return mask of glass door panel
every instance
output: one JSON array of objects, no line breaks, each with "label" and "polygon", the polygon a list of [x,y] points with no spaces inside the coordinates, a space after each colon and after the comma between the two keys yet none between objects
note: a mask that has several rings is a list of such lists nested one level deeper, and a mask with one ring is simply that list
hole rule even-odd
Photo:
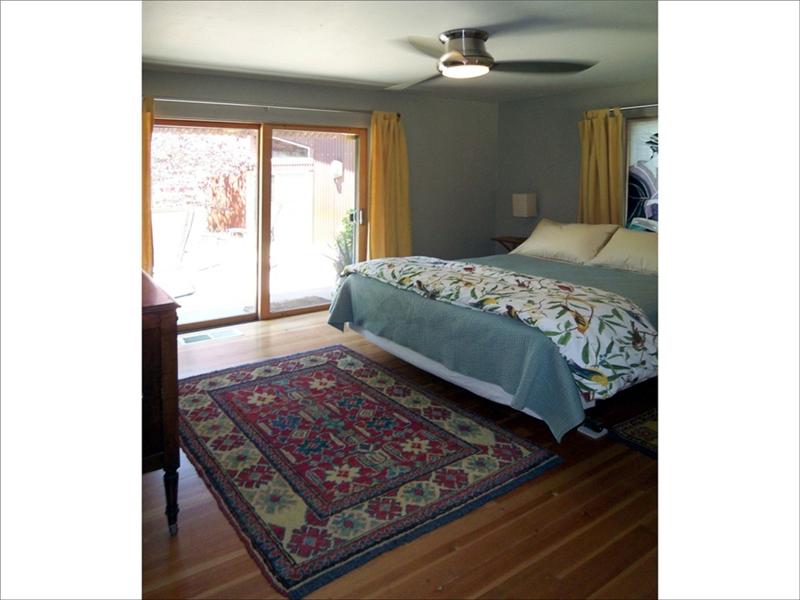
[{"label": "glass door panel", "polygon": [[279,313],[328,304],[331,300],[340,271],[358,256],[356,247],[358,227],[354,218],[358,205],[359,136],[355,134],[325,131],[277,128],[272,130],[270,233],[270,266],[269,285],[270,313]]},{"label": "glass door panel", "polygon": [[259,128],[255,127],[206,124],[180,124],[157,122],[154,128],[151,147],[152,213],[154,248],[154,279],[182,305],[178,312],[178,325],[255,315],[257,293],[259,158]]}]

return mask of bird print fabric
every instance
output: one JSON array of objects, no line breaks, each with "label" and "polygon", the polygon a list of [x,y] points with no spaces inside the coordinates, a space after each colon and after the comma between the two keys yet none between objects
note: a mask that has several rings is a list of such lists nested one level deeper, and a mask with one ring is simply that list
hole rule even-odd
[{"label": "bird print fabric", "polygon": [[617,294],[599,289],[478,264],[419,256],[377,259],[347,266],[342,273],[341,281],[351,274],[357,274],[442,302],[511,318],[537,329],[555,344],[566,361],[574,378],[585,407],[593,406],[596,400],[609,397],[626,388],[657,375],[657,332],[644,313],[631,301]]}]

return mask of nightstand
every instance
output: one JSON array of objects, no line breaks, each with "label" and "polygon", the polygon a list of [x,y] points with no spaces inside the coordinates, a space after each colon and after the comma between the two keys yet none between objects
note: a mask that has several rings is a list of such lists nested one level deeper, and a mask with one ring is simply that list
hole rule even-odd
[{"label": "nightstand", "polygon": [[524,242],[528,237],[508,236],[500,236],[491,238],[492,240],[497,242],[501,244],[506,250],[510,251],[514,249]]}]

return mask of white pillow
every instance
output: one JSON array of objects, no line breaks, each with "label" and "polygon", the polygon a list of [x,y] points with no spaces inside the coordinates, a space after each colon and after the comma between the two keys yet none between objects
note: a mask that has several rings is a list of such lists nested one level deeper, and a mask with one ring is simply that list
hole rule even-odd
[{"label": "white pillow", "polygon": [[510,253],[534,257],[561,260],[583,264],[595,257],[619,226],[615,224],[601,224],[597,225],[572,223],[564,224],[546,219],[542,219],[526,241]]},{"label": "white pillow", "polygon": [[591,260],[588,264],[592,266],[604,266],[653,274],[658,274],[658,234],[653,232],[636,231],[620,228],[616,232],[595,258]]}]

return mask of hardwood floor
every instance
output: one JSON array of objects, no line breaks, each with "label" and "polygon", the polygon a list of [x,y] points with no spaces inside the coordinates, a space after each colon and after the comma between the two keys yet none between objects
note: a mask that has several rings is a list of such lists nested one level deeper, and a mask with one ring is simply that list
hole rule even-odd
[{"label": "hardwood floor", "polygon": [[[182,377],[333,344],[344,344],[539,445],[555,450],[565,462],[560,466],[452,522],[380,556],[313,593],[312,598],[653,598],[657,596],[657,462],[606,438],[595,442],[572,431],[558,445],[544,424],[521,413],[473,395],[398,360],[349,330],[344,334],[325,323],[325,312],[235,326],[244,336],[179,347],[179,373]],[[281,598],[264,577],[184,454],[180,466],[178,536],[170,538],[166,525],[161,471],[143,475],[143,598]],[[598,409],[598,417],[611,423],[655,405],[654,383],[624,392]]]}]

